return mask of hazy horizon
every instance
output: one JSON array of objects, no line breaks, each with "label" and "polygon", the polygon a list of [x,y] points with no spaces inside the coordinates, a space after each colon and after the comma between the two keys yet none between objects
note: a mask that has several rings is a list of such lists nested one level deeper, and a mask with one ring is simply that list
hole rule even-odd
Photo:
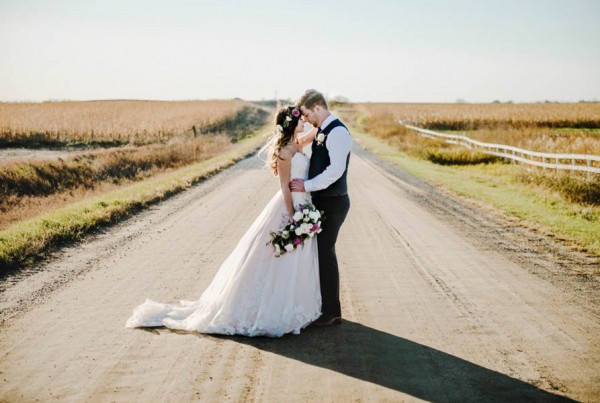
[{"label": "hazy horizon", "polygon": [[35,102],[51,100],[71,101],[129,99],[141,100],[268,99],[295,99],[307,88],[317,88],[331,98],[341,96],[356,102],[454,103],[459,99],[469,103],[513,102],[518,103],[599,101],[600,97],[600,23],[600,2],[585,0],[509,0],[502,2],[464,0],[451,3],[439,0],[407,1],[329,1],[326,8],[323,1],[308,0],[298,3],[259,1],[249,3],[176,0],[167,4],[157,1],[0,0],[0,101]]},{"label": "hazy horizon", "polygon": [[[146,102],[181,102],[204,101],[224,101],[237,99],[249,102],[274,102],[275,98],[248,99],[237,97],[231,98],[206,98],[184,99],[154,99],[132,98],[116,98],[94,99],[57,99],[35,100],[0,100],[0,103],[30,103],[59,102],[104,102],[123,101]],[[538,104],[549,103],[566,104],[589,103],[600,103],[600,99],[592,99],[590,100],[568,101],[546,100],[516,102],[511,100],[505,101],[494,100],[490,101],[472,102],[463,100],[443,102],[423,101],[360,101],[348,100],[348,103],[355,104],[363,103],[384,104],[467,104],[465,105],[474,104]],[[278,99],[279,103],[294,103],[296,99],[288,98]],[[332,96],[326,99],[331,100]]]}]

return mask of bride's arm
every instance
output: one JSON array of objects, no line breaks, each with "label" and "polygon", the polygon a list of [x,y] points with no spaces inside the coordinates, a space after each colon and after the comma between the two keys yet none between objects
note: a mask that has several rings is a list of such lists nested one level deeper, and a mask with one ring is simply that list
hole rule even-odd
[{"label": "bride's arm", "polygon": [[291,156],[287,153],[281,151],[280,158],[277,162],[278,175],[279,179],[284,202],[287,210],[291,217],[294,213],[294,212],[291,192],[289,188],[289,184],[291,177]]},{"label": "bride's arm", "polygon": [[301,147],[303,147],[313,141],[315,137],[317,132],[317,128],[313,128],[305,135],[297,139]]}]

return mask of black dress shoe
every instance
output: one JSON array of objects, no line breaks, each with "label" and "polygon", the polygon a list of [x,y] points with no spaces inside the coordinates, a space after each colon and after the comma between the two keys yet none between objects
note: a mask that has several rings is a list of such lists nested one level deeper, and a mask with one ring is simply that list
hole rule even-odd
[{"label": "black dress shoe", "polygon": [[312,322],[310,326],[315,326],[322,327],[327,326],[338,325],[342,323],[342,319],[341,317],[331,316],[322,316],[313,322]]}]

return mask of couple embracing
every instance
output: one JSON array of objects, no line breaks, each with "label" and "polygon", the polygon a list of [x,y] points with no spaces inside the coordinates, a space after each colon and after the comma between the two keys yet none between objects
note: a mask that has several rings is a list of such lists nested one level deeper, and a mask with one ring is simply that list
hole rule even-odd
[{"label": "couple embracing", "polygon": [[[211,283],[197,301],[182,301],[178,304],[164,304],[148,299],[136,308],[127,322],[126,327],[142,327],[165,326],[169,328],[215,334],[279,337],[287,333],[297,334],[307,326],[327,326],[341,323],[341,310],[339,296],[339,274],[335,246],[339,230],[347,215],[350,205],[347,189],[347,174],[352,142],[349,131],[340,120],[330,113],[325,99],[322,94],[314,90],[307,90],[294,105],[282,108],[277,112],[275,133],[269,144],[269,167],[279,179],[281,187],[242,237],[238,244],[222,264]],[[311,234],[302,245],[279,256],[271,244],[272,236],[292,221],[299,208],[310,204],[325,214],[318,234]],[[310,123],[314,128],[304,135],[304,122]]]}]

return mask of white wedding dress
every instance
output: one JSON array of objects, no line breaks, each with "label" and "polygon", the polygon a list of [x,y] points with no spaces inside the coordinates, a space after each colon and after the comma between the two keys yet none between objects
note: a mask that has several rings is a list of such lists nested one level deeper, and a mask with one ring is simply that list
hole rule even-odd
[{"label": "white wedding dress", "polygon": [[[278,337],[288,333],[299,334],[302,329],[321,315],[321,299],[318,266],[317,243],[315,238],[307,240],[304,245],[280,257],[275,257],[273,247],[267,244],[271,238],[270,233],[281,229],[286,211],[281,192],[278,191],[240,240],[238,244],[222,264],[211,283],[197,301],[182,301],[178,304],[168,304],[156,302],[149,299],[134,309],[133,314],[126,323],[127,327],[150,327],[165,326],[169,328],[215,334]],[[308,174],[309,157],[301,153],[296,153],[291,160],[291,178],[306,178]],[[292,194],[295,207],[310,200],[310,193],[296,193]]]}]

